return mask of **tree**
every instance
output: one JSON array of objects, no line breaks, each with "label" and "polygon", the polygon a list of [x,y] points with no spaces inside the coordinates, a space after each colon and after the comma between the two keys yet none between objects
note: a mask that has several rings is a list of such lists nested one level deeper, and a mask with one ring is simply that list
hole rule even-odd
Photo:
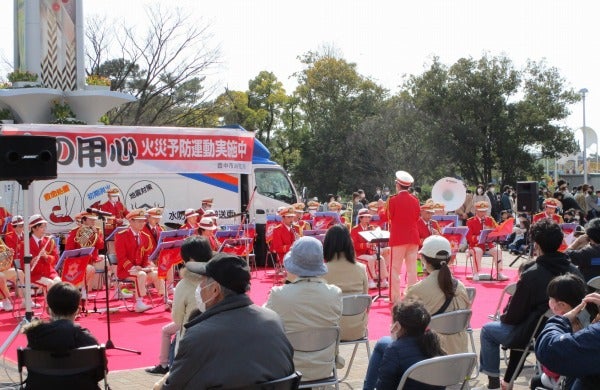
[{"label": "tree", "polygon": [[[207,114],[212,117],[214,113],[206,112],[205,97],[208,91],[205,85],[205,75],[218,61],[219,51],[209,46],[209,26],[191,18],[190,14],[186,14],[180,9],[164,9],[160,5],[146,9],[150,26],[143,39],[137,36],[134,28],[125,26],[109,31],[105,29],[106,23],[100,23],[92,19],[86,34],[90,45],[86,53],[91,67],[89,73],[95,73],[112,78],[112,89],[133,94],[138,100],[113,110],[109,114],[110,122],[114,124],[141,125],[168,125],[193,124],[200,114]],[[117,42],[119,50],[116,54],[108,51],[108,42]],[[102,58],[112,58],[105,62]]]},{"label": "tree", "polygon": [[[358,153],[362,141],[351,137],[365,119],[377,115],[383,103],[386,91],[370,80],[359,75],[355,65],[340,58],[309,52],[300,59],[308,68],[297,74],[299,85],[296,92],[307,126],[308,135],[302,142],[300,149],[300,160],[298,166],[293,169],[294,178],[322,196],[328,193],[350,192],[362,186],[370,175],[354,169],[370,157]],[[375,149],[370,153],[378,153]]]},{"label": "tree", "polygon": [[440,63],[438,58],[434,58],[430,68],[421,75],[410,76],[404,84],[401,97],[414,106],[421,114],[418,121],[425,131],[424,135],[436,160],[452,168],[455,175],[459,175],[473,183],[486,183],[498,176],[503,183],[514,183],[517,179],[539,174],[539,169],[533,152],[543,151],[545,157],[554,157],[561,153],[573,152],[575,145],[572,132],[560,122],[569,114],[567,106],[577,101],[578,95],[571,89],[565,88],[565,82],[556,69],[547,67],[545,63],[528,62],[523,70],[518,71],[507,57],[488,57],[484,55],[481,59],[462,58],[449,68]]}]

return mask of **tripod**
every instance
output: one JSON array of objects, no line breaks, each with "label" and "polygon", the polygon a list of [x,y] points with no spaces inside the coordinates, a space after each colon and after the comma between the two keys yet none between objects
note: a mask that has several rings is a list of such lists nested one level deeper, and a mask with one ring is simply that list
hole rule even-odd
[{"label": "tripod", "polygon": [[[105,254],[104,261],[104,271],[105,293],[105,298],[107,326],[107,340],[105,344],[105,349],[114,349],[134,353],[141,355],[141,351],[125,348],[115,346],[111,338],[110,312],[109,301],[109,279],[108,254]],[[105,220],[104,216],[99,213],[96,213],[102,222],[102,233],[104,236],[105,226]],[[94,312],[96,312],[96,305],[94,301]],[[104,250],[106,250],[106,241]]]}]

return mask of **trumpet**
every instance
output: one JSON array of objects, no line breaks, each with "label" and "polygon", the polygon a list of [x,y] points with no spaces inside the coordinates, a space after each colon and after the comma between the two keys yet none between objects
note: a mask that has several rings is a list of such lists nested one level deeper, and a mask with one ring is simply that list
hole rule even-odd
[{"label": "trumpet", "polygon": [[31,271],[33,271],[39,262],[40,259],[42,254],[47,254],[46,251],[51,242],[53,242],[54,239],[52,235],[44,236],[48,239],[43,247],[38,254],[32,259],[31,264]]}]

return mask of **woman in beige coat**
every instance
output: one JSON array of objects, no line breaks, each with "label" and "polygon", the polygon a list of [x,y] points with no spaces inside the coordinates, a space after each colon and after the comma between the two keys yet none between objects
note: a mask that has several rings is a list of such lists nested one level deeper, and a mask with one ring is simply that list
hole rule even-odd
[{"label": "woman in beige coat", "polygon": [[[356,262],[353,244],[349,231],[344,225],[335,225],[328,230],[325,237],[323,249],[325,262],[327,263],[328,272],[323,277],[328,283],[338,286],[342,291],[342,295],[364,294],[368,294],[368,278],[365,265]],[[341,332],[340,340],[345,341],[356,340],[364,337],[368,321],[368,315],[366,313],[353,316],[342,316],[340,324]]]},{"label": "woman in beige coat", "polygon": [[[407,289],[406,294],[407,299],[417,299],[421,301],[430,315],[440,314],[440,310],[447,306],[441,313],[470,308],[470,302],[464,285],[458,280],[452,277],[448,264],[451,253],[451,246],[447,239],[439,235],[432,235],[424,240],[420,253],[428,276],[416,284]],[[467,336],[466,332],[452,335],[439,335],[441,345],[446,353],[451,354],[467,352]]]}]

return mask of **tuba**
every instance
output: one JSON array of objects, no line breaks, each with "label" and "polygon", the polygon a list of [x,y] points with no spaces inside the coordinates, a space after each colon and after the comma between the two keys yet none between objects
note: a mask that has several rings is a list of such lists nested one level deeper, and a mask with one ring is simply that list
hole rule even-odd
[{"label": "tuba", "polygon": [[0,239],[0,272],[2,272],[10,268],[12,265],[14,254],[13,250],[11,249]]},{"label": "tuba", "polygon": [[444,204],[446,212],[454,211],[462,206],[466,198],[466,187],[462,181],[451,177],[446,177],[437,181],[432,188],[431,195],[432,198],[435,202]]},{"label": "tuba", "polygon": [[80,226],[78,230],[74,239],[76,243],[80,244],[80,247],[85,248],[94,246],[98,238],[98,232],[96,228],[91,226]]}]

